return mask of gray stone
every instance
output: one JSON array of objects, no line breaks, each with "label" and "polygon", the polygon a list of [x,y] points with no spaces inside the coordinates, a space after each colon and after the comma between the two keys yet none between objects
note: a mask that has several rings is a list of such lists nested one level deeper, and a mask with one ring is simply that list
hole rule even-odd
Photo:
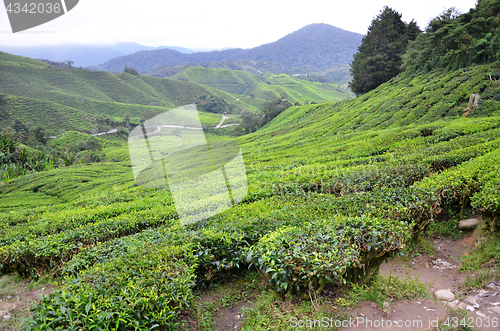
[{"label": "gray stone", "polygon": [[11,316],[10,315],[6,315],[2,317],[4,318],[2,319],[7,320],[11,318]]},{"label": "gray stone", "polygon": [[458,228],[463,230],[472,229],[473,229],[478,226],[481,222],[481,220],[476,218],[469,218],[471,219],[466,219],[459,222]]},{"label": "gray stone", "polygon": [[436,299],[449,302],[455,299],[454,293],[448,290],[439,290],[435,292],[434,295],[436,298]]}]

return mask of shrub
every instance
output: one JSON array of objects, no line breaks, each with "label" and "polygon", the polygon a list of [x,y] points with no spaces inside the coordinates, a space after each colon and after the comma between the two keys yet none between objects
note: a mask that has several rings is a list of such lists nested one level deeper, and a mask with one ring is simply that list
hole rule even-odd
[{"label": "shrub", "polygon": [[283,227],[266,235],[257,243],[246,250],[246,261],[255,265],[271,284],[275,286],[279,292],[302,295],[309,291],[321,292],[327,282],[345,283],[349,281],[356,282],[365,282],[378,271],[379,265],[388,254],[404,247],[411,235],[411,225],[403,222],[364,218],[353,218],[337,217],[336,219],[322,220],[307,222],[300,226],[293,226]]},{"label": "shrub", "polygon": [[194,282],[194,271],[196,267],[196,261],[188,244],[180,246],[165,246],[143,245],[128,254],[97,265],[75,277],[68,278],[63,289],[55,291],[43,299],[31,309],[33,313],[22,330],[64,329],[69,330],[95,329],[116,330],[145,329],[172,330],[179,326],[177,313],[190,306],[194,296],[192,289]]}]

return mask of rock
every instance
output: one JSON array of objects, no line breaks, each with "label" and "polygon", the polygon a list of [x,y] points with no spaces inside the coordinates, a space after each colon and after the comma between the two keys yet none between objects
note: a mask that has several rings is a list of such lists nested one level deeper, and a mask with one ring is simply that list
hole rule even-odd
[{"label": "rock", "polygon": [[2,319],[7,320],[11,318],[11,316],[10,315],[6,315],[2,317],[4,318]]},{"label": "rock", "polygon": [[487,316],[485,314],[478,311],[477,310],[476,314],[481,317],[484,318]]},{"label": "rock", "polygon": [[442,259],[438,258],[434,260],[431,260],[432,266],[432,268],[441,270],[445,270],[452,269],[456,268],[456,265],[454,265]]},{"label": "rock", "polygon": [[463,302],[461,302],[458,304],[458,308],[464,310],[467,308],[467,304]]},{"label": "rock", "polygon": [[466,219],[459,222],[458,228],[463,230],[472,229],[473,229],[481,223],[481,220],[476,218],[469,218],[471,219]]},{"label": "rock", "polygon": [[437,298],[435,299],[446,301],[448,302],[454,300],[455,298],[454,293],[448,290],[439,290],[435,292],[434,295]]},{"label": "rock", "polygon": [[454,301],[451,302],[447,302],[446,305],[451,309],[455,309],[453,310],[459,309],[458,303],[457,305]]},{"label": "rock", "polygon": [[475,311],[475,308],[471,306],[467,306],[466,309],[467,310],[473,312]]}]

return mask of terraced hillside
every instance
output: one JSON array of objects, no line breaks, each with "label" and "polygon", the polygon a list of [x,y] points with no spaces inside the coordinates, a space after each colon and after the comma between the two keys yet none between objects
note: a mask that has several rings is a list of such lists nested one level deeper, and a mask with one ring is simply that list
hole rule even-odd
[{"label": "terraced hillside", "polygon": [[316,103],[346,100],[346,96],[353,96],[347,88],[334,84],[325,84],[301,80],[284,74],[268,76],[258,76],[243,71],[216,69],[211,69],[200,67],[189,67],[171,77],[180,80],[185,80],[209,86],[231,93],[259,98],[267,100],[272,100],[280,97],[283,93],[291,103],[298,103],[302,104],[314,102]]},{"label": "terraced hillside", "polygon": [[[46,126],[49,133],[56,134],[61,130],[77,130],[88,132],[99,127],[99,117],[103,117],[115,122],[122,122],[127,114],[132,120],[137,121],[146,114],[159,114],[176,107],[192,103],[200,104],[200,110],[210,100],[214,100],[223,105],[226,112],[239,115],[245,109],[256,113],[265,100],[274,99],[284,92],[291,101],[300,103],[345,100],[349,95],[346,89],[329,85],[295,80],[282,76],[266,79],[266,84],[250,74],[241,73],[249,80],[260,81],[254,89],[253,97],[248,96],[253,89],[231,88],[224,84],[204,84],[210,81],[219,80],[221,76],[218,71],[208,71],[204,73],[204,79],[188,81],[175,79],[136,76],[126,73],[115,75],[104,72],[69,69],[58,69],[42,62],[0,52],[0,125],[8,125],[16,119],[32,125],[40,124]],[[224,75],[236,78],[240,72],[220,71]],[[48,122],[59,123],[58,127],[46,125]],[[201,124],[213,125],[212,121]]]},{"label": "terraced hillside", "polygon": [[[23,120],[34,125],[39,124],[46,126],[50,133],[58,133],[58,129],[90,131],[97,126],[95,117],[107,117],[120,123],[127,114],[135,121],[145,113],[152,112],[158,114],[181,105],[199,102],[208,96],[221,101],[228,105],[228,110],[239,114],[244,108],[256,112],[259,105],[265,100],[244,98],[199,84],[174,80],[131,75],[126,73],[114,75],[108,73],[79,70],[58,69],[42,62],[0,52],[0,93],[2,97],[1,110],[1,125],[7,125],[15,119]],[[61,127],[47,126],[47,122],[62,123]]]},{"label": "terraced hillside", "polygon": [[[499,82],[488,75],[499,68],[499,62],[444,73],[412,74],[401,75],[359,98],[342,102],[289,108],[260,130],[235,140],[242,148],[248,176],[249,190],[244,202],[207,220],[180,227],[172,197],[167,190],[146,189],[134,185],[130,163],[103,163],[75,166],[37,173],[7,182],[0,189],[0,271],[36,278],[48,273],[62,279],[61,287],[34,307],[30,327],[75,328],[150,328],[160,324],[163,329],[175,329],[183,326],[179,313],[191,305],[197,288],[229,273],[250,267],[259,270],[270,286],[280,293],[306,298],[319,293],[327,286],[341,286],[348,282],[366,282],[376,271],[383,260],[402,249],[422,232],[456,225],[460,216],[475,211],[482,214],[489,229],[496,231],[499,222],[500,100],[498,96]],[[479,108],[468,105],[470,94],[480,94],[483,100]],[[128,147],[124,143],[114,153],[126,153]],[[209,141],[218,140],[219,136],[207,135]]]}]

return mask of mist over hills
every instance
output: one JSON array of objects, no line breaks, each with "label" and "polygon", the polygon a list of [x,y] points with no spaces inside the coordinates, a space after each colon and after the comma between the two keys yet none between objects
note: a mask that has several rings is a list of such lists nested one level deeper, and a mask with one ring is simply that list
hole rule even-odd
[{"label": "mist over hills", "polygon": [[28,57],[35,59],[39,59],[48,60],[56,62],[73,61],[73,66],[84,67],[94,66],[114,58],[138,52],[142,50],[155,50],[169,48],[177,51],[181,53],[192,53],[195,52],[186,48],[166,46],[152,47],[130,42],[123,42],[114,44],[92,45],[69,44],[53,45],[45,45],[25,47],[5,46],[0,46],[1,51],[16,55]]},{"label": "mist over hills", "polygon": [[214,61],[234,62],[240,60],[263,61],[277,63],[290,68],[299,67],[309,67],[315,70],[326,70],[337,64],[347,64],[351,62],[354,54],[361,43],[362,35],[344,30],[327,24],[310,24],[274,42],[249,49],[232,49],[220,51],[200,52],[189,54],[183,54],[171,49],[164,49],[149,51],[143,51],[128,55],[115,58],[92,68],[112,72],[122,71],[125,65],[132,67],[141,72],[148,72],[159,66],[172,66],[190,63],[200,63]]}]

